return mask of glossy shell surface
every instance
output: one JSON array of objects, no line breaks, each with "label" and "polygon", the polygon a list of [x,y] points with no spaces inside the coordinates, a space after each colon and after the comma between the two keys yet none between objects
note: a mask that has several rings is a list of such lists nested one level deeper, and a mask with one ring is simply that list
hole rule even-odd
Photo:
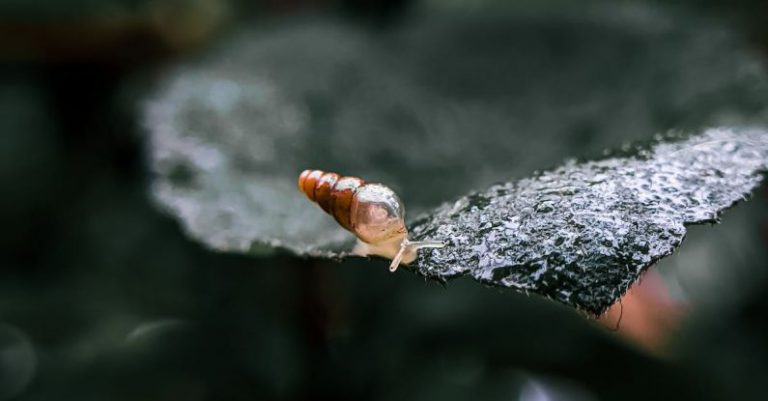
[{"label": "glossy shell surface", "polygon": [[356,201],[352,203],[351,214],[355,234],[362,240],[368,243],[375,243],[388,242],[392,240],[405,238],[407,232],[404,221],[404,209],[398,196],[389,188],[381,184],[369,183],[359,188],[355,195]]}]

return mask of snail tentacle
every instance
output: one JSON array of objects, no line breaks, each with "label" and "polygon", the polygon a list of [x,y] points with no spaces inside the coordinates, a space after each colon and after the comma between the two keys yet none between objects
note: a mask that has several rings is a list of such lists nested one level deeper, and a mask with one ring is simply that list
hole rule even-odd
[{"label": "snail tentacle", "polygon": [[441,248],[446,245],[445,242],[432,240],[418,241],[410,241],[407,237],[401,242],[400,249],[393,259],[389,267],[390,272],[395,272],[399,266],[406,252],[410,252],[414,253],[420,249],[429,248]]}]

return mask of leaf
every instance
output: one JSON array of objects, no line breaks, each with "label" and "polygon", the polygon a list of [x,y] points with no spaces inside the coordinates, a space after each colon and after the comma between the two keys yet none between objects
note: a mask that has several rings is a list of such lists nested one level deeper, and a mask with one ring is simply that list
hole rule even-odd
[{"label": "leaf", "polygon": [[413,238],[441,240],[448,245],[444,248],[422,253],[415,264],[420,274],[442,280],[465,274],[485,283],[543,295],[555,300],[598,315],[617,300],[640,276],[643,271],[663,257],[671,254],[683,241],[687,225],[717,221],[722,212],[747,196],[762,180],[760,173],[768,169],[768,131],[752,130],[710,129],[700,135],[678,143],[661,143],[637,156],[619,157],[581,163],[570,162],[558,168],[518,182],[498,185],[443,206],[411,227]]},{"label": "leaf", "polygon": [[[760,126],[766,123],[765,103],[768,87],[757,57],[732,34],[686,16],[668,15],[655,9],[614,13],[559,9],[510,14],[502,12],[440,13],[427,20],[416,19],[376,34],[328,20],[286,20],[267,29],[245,31],[227,41],[198,62],[177,67],[143,109],[149,140],[149,163],[154,176],[151,193],[159,205],[179,219],[189,236],[218,251],[259,254],[282,248],[299,255],[338,256],[351,249],[354,238],[295,189],[296,177],[305,168],[318,168],[381,182],[393,188],[405,202],[409,217],[417,216],[471,191],[529,175],[531,171],[560,163],[566,157],[585,157],[674,128],[695,133],[707,126]],[[596,293],[559,294],[553,275],[539,278],[535,287],[499,270],[496,278],[478,275],[481,280],[543,294],[589,311],[600,311],[632,282],[637,272],[594,283]],[[484,249],[453,248],[421,255],[417,271],[439,279],[477,272],[466,260]],[[431,235],[439,222],[450,222],[444,208],[413,225],[419,236]],[[671,248],[667,245],[648,243],[649,254],[662,254]],[[655,228],[650,222],[637,221],[649,230]],[[458,214],[470,224],[472,214]],[[484,200],[477,195],[469,209]],[[531,256],[540,251],[532,241]],[[458,221],[449,223],[457,229],[464,228]],[[613,253],[603,260],[616,262]]]}]

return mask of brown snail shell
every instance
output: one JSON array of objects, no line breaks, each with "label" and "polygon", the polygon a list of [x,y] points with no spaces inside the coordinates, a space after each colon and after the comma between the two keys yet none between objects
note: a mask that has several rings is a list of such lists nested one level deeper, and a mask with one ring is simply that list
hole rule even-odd
[{"label": "brown snail shell", "polygon": [[400,262],[409,263],[415,260],[417,249],[429,247],[442,247],[443,243],[432,241],[413,242],[408,240],[404,218],[405,210],[399,197],[387,186],[377,183],[369,183],[359,178],[340,175],[319,170],[304,170],[299,176],[298,187],[309,199],[316,203],[326,212],[332,215],[340,225],[357,236],[360,241],[355,250],[356,253],[366,255],[374,254],[392,259],[390,270],[395,271]]}]

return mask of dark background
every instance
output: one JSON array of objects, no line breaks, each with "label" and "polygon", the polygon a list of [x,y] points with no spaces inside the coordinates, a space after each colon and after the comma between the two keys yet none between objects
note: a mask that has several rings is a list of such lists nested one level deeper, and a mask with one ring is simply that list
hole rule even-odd
[{"label": "dark background", "polygon": [[[626,329],[615,331],[616,311],[600,322],[543,299],[486,288],[464,279],[443,287],[408,274],[389,275],[383,263],[318,261],[281,254],[256,258],[215,253],[186,237],[176,220],[158,211],[149,198],[143,135],[136,106],[157,84],[164,67],[202,52],[236,27],[308,13],[328,15],[374,30],[387,30],[421,8],[410,1],[271,1],[253,2],[105,0],[36,1],[0,1],[0,221],[3,229],[0,250],[0,400],[58,400],[445,399],[591,400],[596,399],[763,399],[768,365],[768,282],[765,274],[755,273],[749,289],[733,288],[738,297],[713,292],[706,306],[637,300],[656,317],[634,317],[625,310]],[[749,0],[725,2],[691,1],[663,4],[721,22],[738,31],[758,52],[768,52],[767,3]],[[765,188],[749,203],[736,208],[732,225],[696,230],[690,235],[715,241],[736,231],[753,237],[764,247],[767,232],[764,217]],[[634,318],[646,326],[635,333],[660,332],[645,342],[628,332]],[[741,261],[758,271],[766,266],[765,258]],[[717,304],[720,298],[737,299],[726,306]]]}]

